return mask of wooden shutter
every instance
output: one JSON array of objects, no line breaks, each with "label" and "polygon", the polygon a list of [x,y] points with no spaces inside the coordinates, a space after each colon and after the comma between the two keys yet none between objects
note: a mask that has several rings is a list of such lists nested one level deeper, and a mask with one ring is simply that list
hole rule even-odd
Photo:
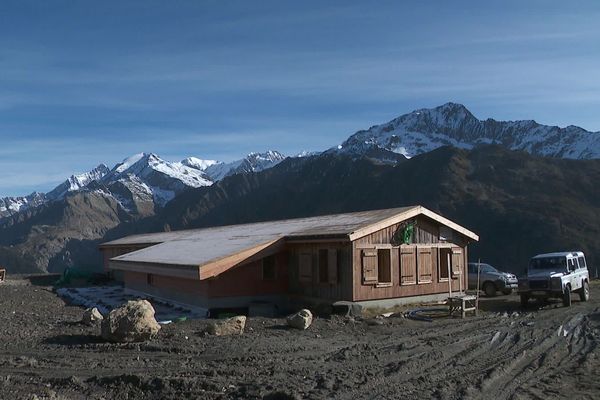
[{"label": "wooden shutter", "polygon": [[464,268],[464,263],[462,249],[457,247],[456,248],[452,248],[452,267],[451,265],[452,273],[453,275],[457,275],[462,274],[462,272]]},{"label": "wooden shutter", "polygon": [[376,284],[378,280],[378,255],[377,250],[374,249],[370,250],[362,250],[362,266],[363,280],[363,284]]},{"label": "wooden shutter", "polygon": [[299,281],[304,282],[312,282],[312,255],[308,253],[303,253],[299,255]]},{"label": "wooden shutter", "polygon": [[329,283],[332,284],[337,284],[338,282],[338,275],[337,277],[338,267],[337,250],[335,249],[329,249],[328,252],[328,273]]},{"label": "wooden shutter", "polygon": [[416,247],[400,247],[400,284],[405,285],[416,284]]},{"label": "wooden shutter", "polygon": [[418,248],[418,255],[417,259],[418,265],[418,283],[432,283],[432,263],[433,265],[432,248]]}]

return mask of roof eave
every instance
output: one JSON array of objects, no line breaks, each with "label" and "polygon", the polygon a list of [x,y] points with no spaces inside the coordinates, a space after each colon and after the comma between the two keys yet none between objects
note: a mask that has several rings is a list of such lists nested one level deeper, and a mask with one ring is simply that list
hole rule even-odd
[{"label": "roof eave", "polygon": [[449,227],[470,239],[474,241],[479,241],[479,236],[473,232],[442,216],[422,206],[416,206],[406,211],[356,230],[349,235],[350,240],[354,241],[384,228],[388,226],[393,225],[422,214],[440,223]]}]

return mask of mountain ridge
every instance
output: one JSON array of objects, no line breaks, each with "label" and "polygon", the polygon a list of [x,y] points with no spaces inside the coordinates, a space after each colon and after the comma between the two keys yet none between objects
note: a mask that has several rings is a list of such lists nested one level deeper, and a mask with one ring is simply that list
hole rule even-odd
[{"label": "mountain ridge", "polygon": [[412,157],[448,145],[460,148],[471,149],[477,145],[488,144],[499,144],[511,150],[523,150],[535,155],[559,158],[588,159],[600,158],[600,132],[591,132],[579,127],[572,125],[563,128],[539,124],[533,120],[497,121],[493,119],[479,120],[462,104],[450,102],[437,107],[418,109],[398,117],[388,122],[358,131],[338,146],[328,150],[332,152],[361,155],[374,148],[382,149]]}]

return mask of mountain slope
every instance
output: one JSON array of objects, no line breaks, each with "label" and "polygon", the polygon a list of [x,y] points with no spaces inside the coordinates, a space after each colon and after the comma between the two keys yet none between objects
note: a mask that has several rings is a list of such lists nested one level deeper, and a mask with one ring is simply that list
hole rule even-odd
[{"label": "mountain slope", "polygon": [[430,151],[442,146],[449,145],[460,148],[469,149],[482,144],[497,144],[512,150],[523,150],[535,155],[574,159],[591,159],[600,158],[600,132],[590,132],[575,126],[570,126],[563,128],[538,124],[534,120],[522,121],[497,121],[490,119],[483,121],[479,120],[462,104],[448,103],[432,109],[421,109],[401,116],[387,123],[379,125],[357,132],[336,148],[331,149],[330,152],[354,155],[362,155],[374,149],[384,149],[410,157]]}]

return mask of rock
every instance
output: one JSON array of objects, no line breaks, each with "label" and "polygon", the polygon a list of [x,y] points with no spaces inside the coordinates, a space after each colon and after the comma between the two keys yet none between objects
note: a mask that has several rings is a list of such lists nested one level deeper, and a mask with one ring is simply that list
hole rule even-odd
[{"label": "rock", "polygon": [[81,322],[86,325],[94,325],[98,322],[104,320],[103,316],[96,307],[92,308],[89,308],[84,311]]},{"label": "rock", "polygon": [[313,316],[310,310],[306,309],[303,309],[298,312],[287,317],[287,321],[288,325],[294,328],[304,330],[311,326],[313,320]]},{"label": "rock", "polygon": [[211,322],[207,329],[208,333],[212,335],[220,336],[235,335],[242,335],[244,332],[246,320],[246,316],[236,316],[231,318]]},{"label": "rock", "polygon": [[101,330],[101,334],[104,339],[114,342],[139,342],[147,340],[158,333],[161,328],[154,316],[155,311],[151,304],[146,300],[139,300],[135,301],[129,301],[124,305],[111,311],[107,317],[102,321]]}]

